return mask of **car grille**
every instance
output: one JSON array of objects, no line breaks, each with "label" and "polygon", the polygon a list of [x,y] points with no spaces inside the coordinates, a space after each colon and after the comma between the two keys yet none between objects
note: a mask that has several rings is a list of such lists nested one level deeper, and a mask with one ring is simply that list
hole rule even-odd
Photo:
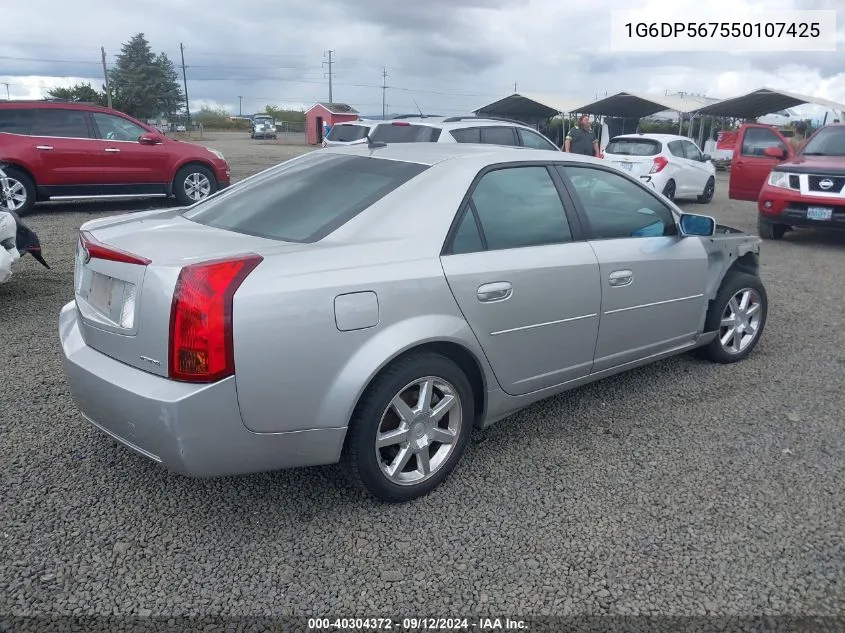
[{"label": "car grille", "polygon": [[[834,177],[814,175],[810,175],[808,178],[809,191],[832,193],[838,193],[842,191],[845,186],[845,177]],[[825,188],[821,187],[820,183],[824,181],[829,181],[833,183],[832,186]]]},{"label": "car grille", "polygon": [[800,189],[800,180],[798,175],[790,175],[789,178],[789,184],[790,188],[798,190]]}]

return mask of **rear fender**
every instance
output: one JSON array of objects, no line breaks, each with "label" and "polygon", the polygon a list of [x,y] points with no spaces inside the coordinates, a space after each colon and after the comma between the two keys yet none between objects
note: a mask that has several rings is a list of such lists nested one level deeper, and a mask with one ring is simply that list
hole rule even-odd
[{"label": "rear fender", "polygon": [[473,356],[481,371],[484,392],[498,387],[490,367],[474,334],[462,318],[450,315],[432,315],[411,318],[391,325],[366,341],[334,377],[329,387],[325,390],[326,396],[320,406],[316,428],[335,428],[348,425],[358,401],[373,379],[392,361],[406,352],[429,343],[444,342],[459,345]]}]

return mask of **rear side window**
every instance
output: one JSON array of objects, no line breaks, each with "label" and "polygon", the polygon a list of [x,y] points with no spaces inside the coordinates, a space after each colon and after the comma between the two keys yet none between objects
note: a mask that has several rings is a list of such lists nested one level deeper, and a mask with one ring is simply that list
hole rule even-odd
[{"label": "rear side window", "polygon": [[481,141],[480,128],[468,128],[452,130],[450,133],[458,143],[474,143],[479,144]]},{"label": "rear side window", "polygon": [[324,237],[400,186],[426,170],[427,165],[359,156],[346,156],[330,153],[314,152],[300,159],[280,165],[254,180],[248,180],[190,208],[182,215],[198,223],[235,232],[291,242],[314,242]]},{"label": "rear side window", "polygon": [[616,138],[610,140],[605,150],[605,153],[620,155],[635,156],[654,156],[658,154],[662,151],[661,143],[653,139],[640,139]]},{"label": "rear side window", "polygon": [[366,135],[370,127],[361,125],[351,125],[339,124],[332,127],[326,139],[330,141],[343,142],[351,142],[363,139]]},{"label": "rear side window", "polygon": [[481,127],[481,142],[485,144],[489,144],[509,146],[519,146],[514,127]]},{"label": "rear side window", "polygon": [[90,138],[86,111],[71,109],[51,109],[32,109],[33,120],[30,134],[34,136],[74,138]]},{"label": "rear side window", "polygon": [[6,109],[4,108],[0,110],[0,133],[9,133],[23,135],[30,135],[33,119],[32,114],[32,110],[22,109]]},{"label": "rear side window", "polygon": [[371,140],[375,142],[396,143],[425,142],[436,142],[439,138],[442,129],[436,127],[403,123],[393,123],[377,125],[370,135]]}]

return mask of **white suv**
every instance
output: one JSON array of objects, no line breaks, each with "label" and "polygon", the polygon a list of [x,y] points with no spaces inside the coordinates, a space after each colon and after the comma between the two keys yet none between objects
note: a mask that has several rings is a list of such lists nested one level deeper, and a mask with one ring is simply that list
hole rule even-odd
[{"label": "white suv", "polygon": [[376,122],[369,132],[369,140],[373,142],[395,143],[421,142],[490,144],[556,151],[561,151],[553,142],[532,128],[518,121],[495,117],[463,116],[446,117],[418,116]]},{"label": "white suv", "polygon": [[701,203],[708,203],[712,200],[715,190],[715,167],[709,155],[705,154],[687,137],[664,134],[630,134],[612,137],[604,151],[604,159],[610,162],[616,167],[642,180],[671,200],[677,199],[695,199]]}]

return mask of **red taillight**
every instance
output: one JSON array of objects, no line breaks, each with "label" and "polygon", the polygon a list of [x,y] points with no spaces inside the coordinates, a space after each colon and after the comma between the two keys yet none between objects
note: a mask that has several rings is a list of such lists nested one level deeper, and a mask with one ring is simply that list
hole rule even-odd
[{"label": "red taillight", "polygon": [[152,262],[149,259],[135,255],[114,247],[103,244],[86,231],[80,231],[80,237],[83,248],[87,251],[88,255],[91,259],[99,259],[107,261],[146,266]]},{"label": "red taillight", "polygon": [[410,123],[406,122],[392,122],[392,125],[397,126],[410,126]]},{"label": "red taillight", "polygon": [[251,254],[242,257],[204,262],[185,266],[181,271],[177,281],[172,304],[170,327],[169,377],[175,380],[194,382],[213,382],[234,374],[234,359],[232,321],[233,296],[244,280],[263,259],[260,255]]},{"label": "red taillight", "polygon": [[668,165],[668,160],[662,156],[658,156],[653,159],[653,165],[649,173],[658,173]]}]

